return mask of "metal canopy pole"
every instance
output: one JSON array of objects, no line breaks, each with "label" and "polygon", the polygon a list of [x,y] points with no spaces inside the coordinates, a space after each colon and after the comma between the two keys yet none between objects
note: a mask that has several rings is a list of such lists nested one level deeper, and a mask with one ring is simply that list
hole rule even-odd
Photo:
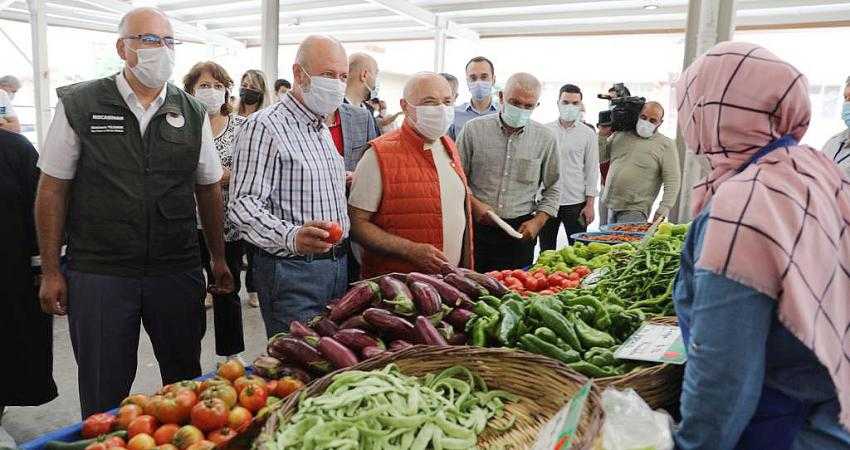
[{"label": "metal canopy pole", "polygon": [[439,73],[444,71],[446,44],[447,35],[446,31],[447,25],[447,21],[441,17],[437,17],[435,25],[434,48],[434,72]]},{"label": "metal canopy pole", "polygon": [[[705,53],[718,43],[731,40],[735,27],[736,0],[689,0],[683,70],[690,66],[697,57]],[[681,188],[677,205],[670,213],[670,217],[681,223],[692,220],[691,207],[691,191],[694,185],[707,175],[708,171],[707,165],[701,164],[700,159],[692,153],[686,151],[684,137],[677,127],[677,144],[682,172]],[[679,121],[690,120],[685,117],[678,117]]]},{"label": "metal canopy pole", "polygon": [[262,69],[267,79],[266,81],[269,86],[273,85],[278,76],[279,25],[279,11],[280,7],[279,0],[262,0],[262,15],[261,36],[262,54],[261,61]]},{"label": "metal canopy pole", "polygon": [[34,90],[35,121],[39,150],[43,146],[50,117],[49,100],[49,93],[50,83],[48,67],[47,42],[47,25],[44,0],[27,0],[30,13],[30,20],[32,39],[32,59]]}]

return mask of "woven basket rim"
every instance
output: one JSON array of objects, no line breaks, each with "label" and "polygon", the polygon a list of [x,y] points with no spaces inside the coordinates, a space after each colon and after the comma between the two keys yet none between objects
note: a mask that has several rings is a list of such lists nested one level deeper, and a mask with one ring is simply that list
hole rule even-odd
[{"label": "woven basket rim", "polygon": [[[544,367],[554,371],[565,379],[564,385],[570,382],[578,389],[587,382],[588,378],[576,372],[554,359],[516,349],[475,347],[469,346],[448,346],[444,347],[417,345],[401,351],[385,354],[364,361],[352,367],[335,371],[313,381],[301,391],[300,395],[294,395],[276,405],[261,433],[261,438],[272,436],[279,421],[288,419],[297,409],[302,397],[318,395],[325,390],[334,376],[345,371],[356,370],[377,370],[397,361],[406,360],[425,359],[432,363],[442,357],[458,359],[445,366],[462,365],[464,360],[472,361],[476,358],[505,358],[511,360],[519,360],[529,367]],[[573,449],[580,450],[591,449],[594,441],[600,433],[603,420],[600,391],[594,382],[585,407],[585,415],[589,416],[588,422],[580,440],[574,442]],[[535,371],[531,369],[528,376],[533,377]],[[553,411],[546,419],[550,418],[558,411]],[[534,383],[533,378],[528,383]],[[503,385],[499,389],[506,389]]]}]

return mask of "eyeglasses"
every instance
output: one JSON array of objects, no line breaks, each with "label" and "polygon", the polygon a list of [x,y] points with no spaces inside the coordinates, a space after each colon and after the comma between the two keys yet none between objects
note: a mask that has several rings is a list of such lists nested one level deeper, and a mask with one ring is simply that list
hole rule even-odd
[{"label": "eyeglasses", "polygon": [[155,34],[141,34],[137,35],[124,37],[123,39],[139,40],[143,46],[147,46],[151,47],[164,45],[169,48],[174,48],[175,45],[183,44],[182,42],[170,36],[162,37]]}]

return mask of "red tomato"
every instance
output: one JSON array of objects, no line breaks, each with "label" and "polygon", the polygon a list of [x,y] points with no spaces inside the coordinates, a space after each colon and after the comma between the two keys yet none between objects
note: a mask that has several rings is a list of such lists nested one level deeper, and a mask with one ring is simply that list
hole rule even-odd
[{"label": "red tomato", "polygon": [[546,289],[539,292],[539,293],[543,295],[553,295],[554,293],[552,290]]},{"label": "red tomato", "polygon": [[139,434],[153,435],[158,426],[156,418],[149,415],[142,415],[133,420],[128,427],[128,437],[132,438]]},{"label": "red tomato", "polygon": [[125,447],[126,443],[121,437],[117,436],[112,436],[108,438],[104,436],[99,436],[96,441],[88,445],[84,450],[107,450],[115,448],[121,448]]},{"label": "red tomato", "polygon": [[273,393],[280,398],[285,398],[294,392],[300,389],[305,385],[300,379],[293,377],[288,376],[278,380],[277,387],[273,392]]},{"label": "red tomato", "polygon": [[153,416],[161,423],[183,423],[187,421],[192,408],[197,402],[197,396],[193,390],[185,389],[181,389],[159,396],[154,396],[151,400],[151,411]]},{"label": "red tomato", "polygon": [[521,270],[514,270],[511,272],[511,276],[520,280],[523,281],[529,277],[529,275],[525,272]]},{"label": "red tomato", "polygon": [[566,284],[567,283],[565,287],[568,289],[572,289],[577,287],[579,283],[579,281],[577,280],[566,280]]},{"label": "red tomato", "polygon": [[225,443],[237,436],[237,432],[227,427],[225,427],[218,430],[212,432],[207,435],[207,440],[211,441],[217,445],[220,444]]},{"label": "red tomato", "polygon": [[501,272],[502,276],[506,276],[511,275],[512,271],[510,270],[502,270]]},{"label": "red tomato", "polygon": [[191,415],[191,424],[202,431],[209,432],[225,426],[227,424],[228,412],[227,406],[221,399],[215,398],[210,398],[197,404],[192,408]]},{"label": "red tomato", "polygon": [[171,443],[175,434],[180,427],[180,425],[174,424],[166,424],[161,426],[154,432],[153,436],[157,445],[162,445]]},{"label": "red tomato", "polygon": [[580,276],[585,276],[592,272],[591,271],[588,267],[584,266],[578,266],[574,268],[575,271],[579,273]]},{"label": "red tomato", "polygon": [[248,384],[253,384],[257,386],[264,387],[266,386],[266,381],[262,378],[258,376],[254,375],[246,375],[236,379],[233,383],[233,386],[238,393],[242,391]]},{"label": "red tomato", "polygon": [[533,277],[528,277],[524,282],[525,288],[529,291],[536,291],[538,288],[538,281],[537,279]]},{"label": "red tomato", "polygon": [[518,278],[511,276],[506,276],[504,280],[504,282],[507,286],[508,285],[519,283],[521,284],[523,282],[518,279]]},{"label": "red tomato", "polygon": [[[238,432],[242,431],[249,426],[253,418],[252,413],[245,408],[237,406],[232,409],[228,415],[228,427]],[[278,387],[280,390],[280,383]]]},{"label": "red tomato", "polygon": [[216,444],[210,441],[204,439],[189,446],[186,450],[211,450],[215,448]]},{"label": "red tomato", "polygon": [[116,416],[106,413],[100,413],[92,415],[85,419],[82,425],[81,434],[85,439],[93,438],[106,433],[110,432],[117,422]]},{"label": "red tomato", "polygon": [[554,286],[549,288],[553,293],[557,293],[562,291],[562,287],[558,286]]},{"label": "red tomato", "polygon": [[199,390],[199,395],[203,393],[208,389],[214,386],[223,385],[230,386],[231,382],[227,379],[217,375],[213,377],[203,381]]},{"label": "red tomato", "polygon": [[329,235],[325,240],[325,242],[333,244],[339,242],[342,238],[343,231],[341,226],[337,222],[332,222],[329,226],[326,231],[327,231]]},{"label": "red tomato", "polygon": [[232,386],[226,385],[216,385],[206,390],[201,396],[201,400],[205,400],[209,398],[218,398],[224,401],[228,408],[232,408],[237,403],[238,395],[236,391]]},{"label": "red tomato", "polygon": [[230,358],[226,362],[219,364],[217,374],[221,377],[228,380],[228,381],[232,382],[240,377],[245,375],[245,369],[242,363],[238,360],[234,358]]},{"label": "red tomato", "polygon": [[177,430],[172,440],[172,442],[178,449],[183,450],[196,443],[204,440],[204,435],[197,427],[190,425],[186,425]]},{"label": "red tomato", "polygon": [[124,406],[128,404],[135,404],[139,406],[143,409],[146,408],[149,401],[149,396],[142,394],[132,394],[126,398],[122,401],[120,406]]},{"label": "red tomato", "polygon": [[103,441],[95,441],[85,447],[85,450],[109,450],[109,448],[105,442]]},{"label": "red tomato", "polygon": [[268,396],[266,391],[264,388],[252,386],[248,386],[239,394],[239,404],[250,411],[255,413],[265,406]]},{"label": "red tomato", "polygon": [[567,279],[572,280],[579,280],[580,278],[579,274],[576,272],[570,272],[566,277]]},{"label": "red tomato", "polygon": [[154,448],[157,450],[179,450],[176,446],[170,443],[165,443],[167,444],[161,444]]},{"label": "red tomato", "polygon": [[141,433],[134,436],[129,440],[127,447],[128,450],[149,450],[155,447],[156,443],[154,439],[151,435],[145,433]]},{"label": "red tomato", "polygon": [[131,422],[136,418],[143,415],[143,408],[136,404],[130,403],[120,407],[118,412],[117,419],[117,428],[126,430]]}]

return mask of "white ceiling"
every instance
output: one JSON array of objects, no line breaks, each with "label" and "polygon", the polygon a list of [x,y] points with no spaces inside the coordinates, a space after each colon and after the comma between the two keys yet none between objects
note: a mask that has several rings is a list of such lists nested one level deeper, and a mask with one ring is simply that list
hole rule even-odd
[{"label": "white ceiling", "polygon": [[[445,23],[450,37],[595,34],[677,31],[685,27],[688,0],[284,0],[280,0],[280,44],[298,43],[304,36],[315,33],[330,34],[346,42],[434,38],[436,23]],[[260,45],[261,0],[95,0],[46,0],[48,24],[114,32],[119,17],[134,5],[153,5],[162,8],[177,22],[177,36],[187,40],[227,45]],[[850,0],[737,0],[738,9],[736,23],[739,28],[806,26],[850,26]],[[0,19],[28,21],[28,12],[25,0],[0,0]]]}]

